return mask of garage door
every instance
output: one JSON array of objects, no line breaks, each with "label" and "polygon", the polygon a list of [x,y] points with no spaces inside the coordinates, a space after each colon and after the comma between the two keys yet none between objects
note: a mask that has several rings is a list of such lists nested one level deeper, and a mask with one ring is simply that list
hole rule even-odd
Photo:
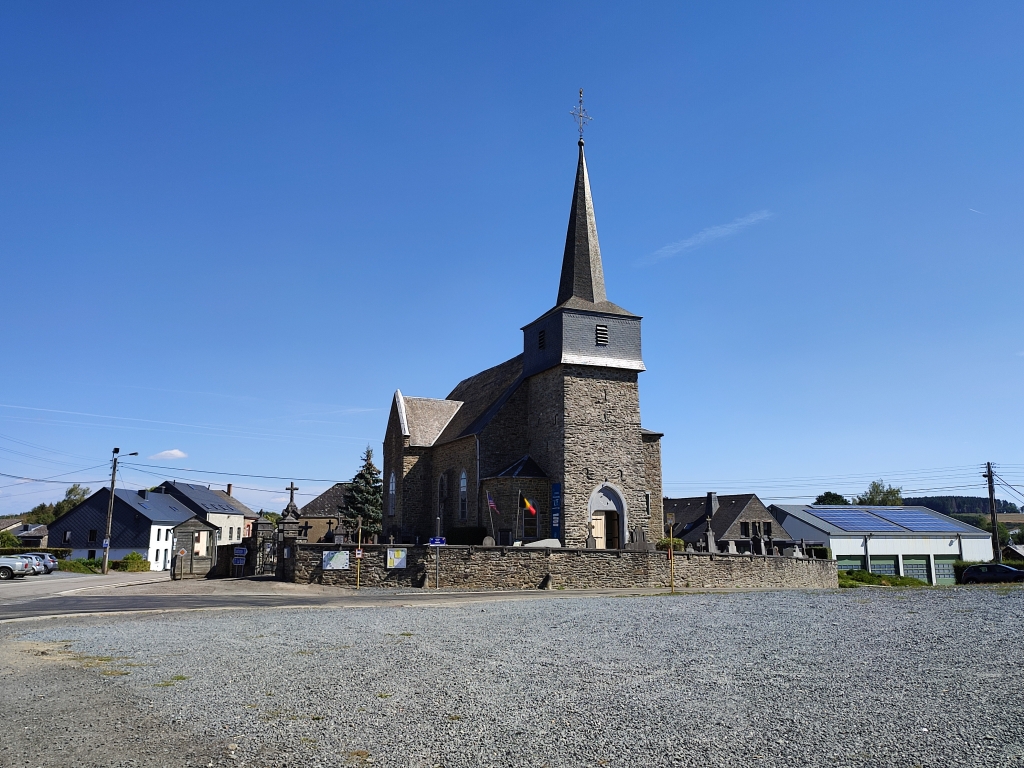
[{"label": "garage door", "polygon": [[870,561],[870,572],[878,575],[896,575],[896,556],[871,556]]},{"label": "garage door", "polygon": [[864,558],[861,556],[836,556],[837,568],[840,571],[864,570]]},{"label": "garage door", "polygon": [[903,556],[903,562],[904,576],[915,578],[930,584],[929,559],[927,556]]},{"label": "garage door", "polygon": [[956,584],[955,574],[953,564],[958,559],[954,556],[935,556],[935,574],[937,584]]}]

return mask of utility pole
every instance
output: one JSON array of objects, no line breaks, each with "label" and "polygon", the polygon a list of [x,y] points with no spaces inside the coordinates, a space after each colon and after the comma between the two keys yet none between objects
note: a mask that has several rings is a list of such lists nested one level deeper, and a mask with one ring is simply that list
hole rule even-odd
[{"label": "utility pole", "polygon": [[988,484],[989,504],[993,540],[994,554],[994,559],[1001,564],[1002,560],[1002,555],[998,529],[998,520],[997,516],[994,492],[994,475],[991,462],[987,462],[986,467],[987,471],[983,475],[987,480]]},{"label": "utility pole", "polygon": [[[113,450],[112,467],[112,472],[107,514],[105,536],[103,544],[104,546],[104,552],[102,562],[102,574],[108,574],[110,542],[112,530],[112,516],[114,504],[116,476],[119,448],[115,447]],[[137,451],[129,454],[129,456],[138,456]]]}]

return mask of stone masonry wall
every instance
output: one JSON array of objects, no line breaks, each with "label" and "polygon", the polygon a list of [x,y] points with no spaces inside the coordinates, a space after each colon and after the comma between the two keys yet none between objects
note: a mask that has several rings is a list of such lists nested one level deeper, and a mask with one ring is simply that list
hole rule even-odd
[{"label": "stone masonry wall", "polygon": [[666,532],[664,518],[662,480],[661,445],[660,438],[648,435],[643,437],[644,462],[647,491],[650,495],[650,517],[648,527],[648,537],[650,542],[656,542],[665,536]]},{"label": "stone masonry wall", "polygon": [[623,489],[629,530],[636,526],[650,528],[650,522],[646,509],[646,491],[660,496],[660,488],[649,488],[645,475],[644,450],[641,437],[639,394],[636,372],[616,369],[563,365],[566,419],[563,500],[566,546],[583,547],[588,535],[590,493],[604,480]]},{"label": "stone masonry wall", "polygon": [[[430,535],[434,535],[436,528],[435,522],[438,508],[437,490],[441,474],[445,475],[447,484],[447,496],[442,515],[442,535],[447,535],[453,528],[479,525],[479,511],[477,491],[478,484],[476,475],[477,467],[476,442],[475,436],[468,436],[432,448],[432,468],[430,500],[427,508],[431,510]],[[461,520],[459,506],[459,481],[462,470],[467,472],[467,518]]]},{"label": "stone masonry wall", "polygon": [[[435,558],[440,556],[440,588],[449,589],[511,590],[545,588],[669,588],[668,553],[614,550],[453,547],[408,547],[407,568],[389,571],[386,567],[386,546],[365,546],[360,571],[361,586],[385,587],[435,587]],[[835,561],[740,555],[677,554],[674,561],[676,587],[684,588],[837,588],[837,573]],[[351,569],[322,571],[322,552],[352,547],[332,545],[296,543],[293,563],[283,571],[287,581],[353,587],[356,583],[356,562],[353,556]]]}]

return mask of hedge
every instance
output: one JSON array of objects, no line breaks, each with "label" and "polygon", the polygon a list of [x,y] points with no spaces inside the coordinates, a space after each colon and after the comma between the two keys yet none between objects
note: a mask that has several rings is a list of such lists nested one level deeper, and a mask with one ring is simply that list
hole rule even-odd
[{"label": "hedge", "polygon": [[24,547],[12,547],[10,548],[0,548],[0,556],[25,554],[32,553],[48,553],[52,554],[59,559],[65,559],[69,557],[72,551],[70,548]]}]

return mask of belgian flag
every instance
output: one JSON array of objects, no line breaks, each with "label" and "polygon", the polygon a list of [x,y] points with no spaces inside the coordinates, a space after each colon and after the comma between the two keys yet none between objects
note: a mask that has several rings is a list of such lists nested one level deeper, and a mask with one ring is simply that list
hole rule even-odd
[{"label": "belgian flag", "polygon": [[519,508],[525,511],[523,512],[532,516],[537,516],[537,510],[531,501],[520,491],[519,498]]}]

